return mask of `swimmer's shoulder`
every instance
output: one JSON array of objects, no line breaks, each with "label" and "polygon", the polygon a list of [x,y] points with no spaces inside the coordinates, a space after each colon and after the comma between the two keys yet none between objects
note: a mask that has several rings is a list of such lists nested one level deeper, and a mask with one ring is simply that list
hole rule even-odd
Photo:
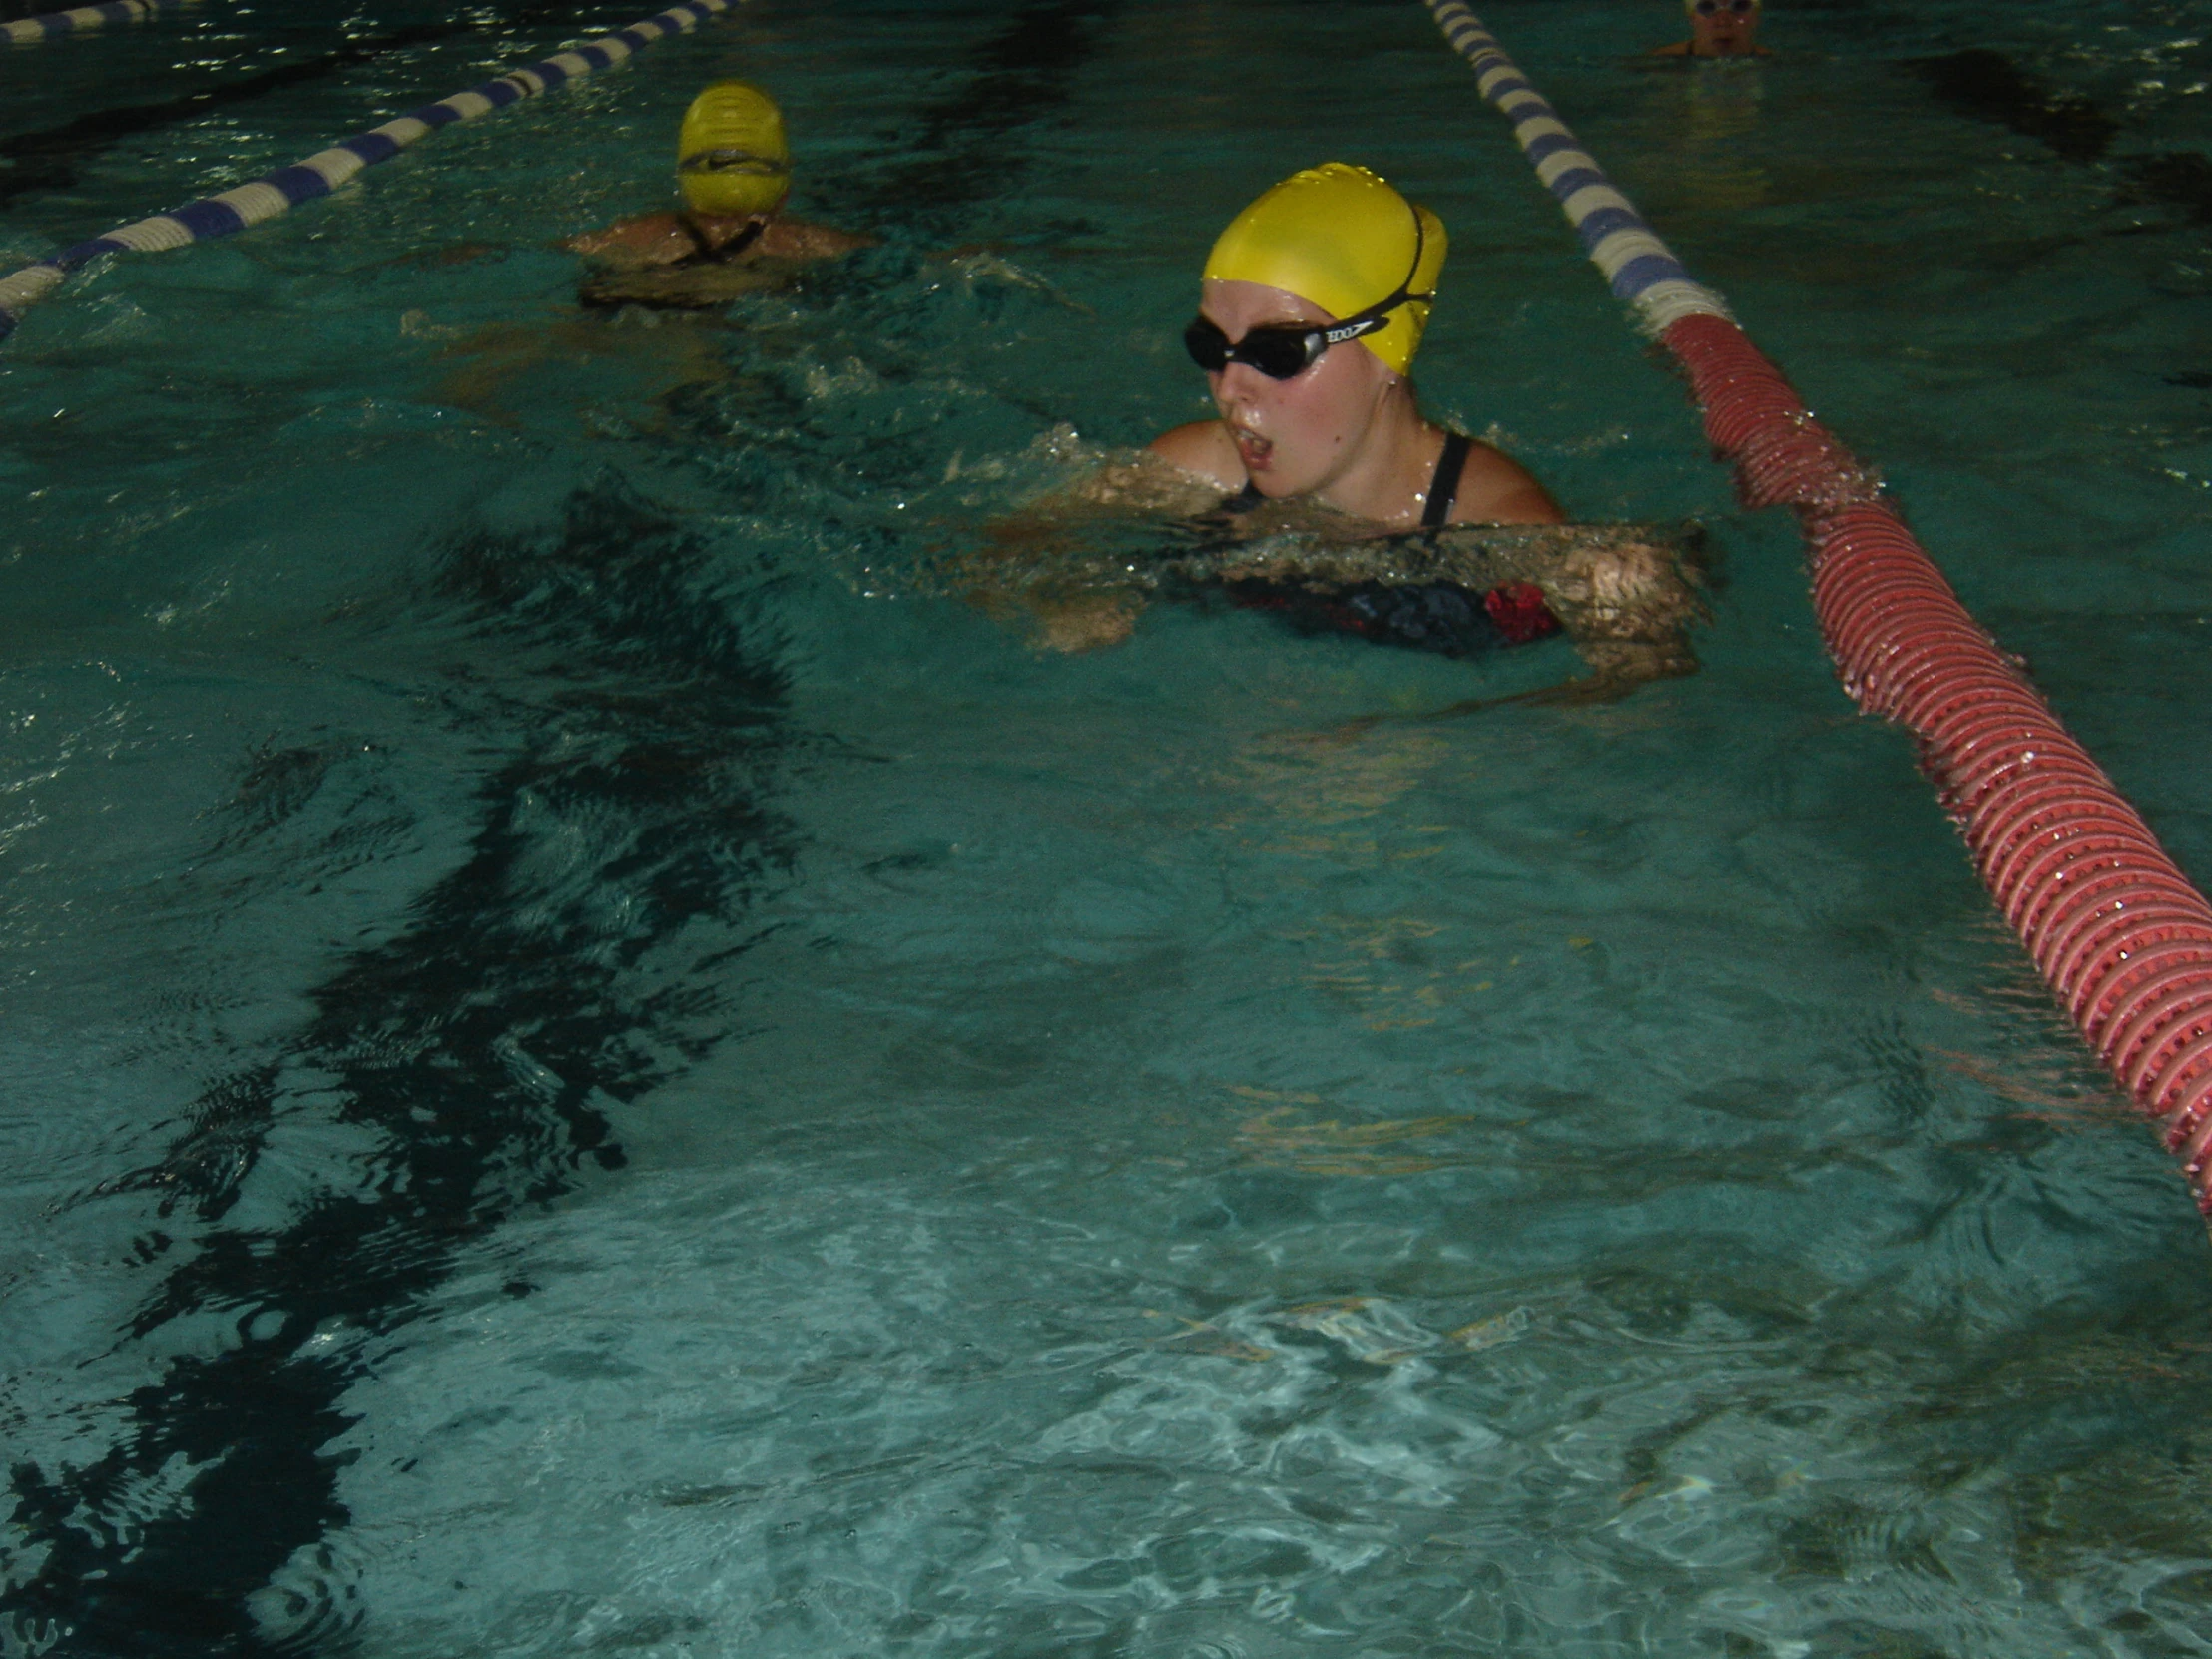
[{"label": "swimmer's shoulder", "polygon": [[1235,444],[1221,420],[1211,419],[1184,424],[1158,436],[1148,447],[1148,451],[1183,472],[1204,479],[1231,494],[1244,488],[1249,478]]},{"label": "swimmer's shoulder", "polygon": [[801,261],[836,258],[878,245],[874,238],[812,223],[779,217],[768,222],[753,248],[761,258]]},{"label": "swimmer's shoulder", "polygon": [[1772,58],[1775,54],[1772,48],[1755,45],[1750,53],[1730,56],[1696,60],[1692,41],[1685,40],[1653,49],[1644,54],[1645,59],[1658,58],[1692,60],[1707,63],[1716,63],[1734,61],[1742,56],[1759,59]]},{"label": "swimmer's shoulder", "polygon": [[1557,524],[1567,522],[1566,514],[1528,468],[1486,443],[1474,440],[1466,458],[1448,522],[1454,524]]},{"label": "swimmer's shoulder", "polygon": [[[686,217],[669,211],[636,216],[565,240],[560,247],[616,267],[634,269],[679,264],[712,251],[726,238],[707,239]],[[797,263],[841,256],[875,245],[875,239],[802,221],[779,218],[769,221],[738,257],[741,262],[759,258]]]},{"label": "swimmer's shoulder", "polygon": [[673,264],[697,254],[700,245],[697,235],[678,214],[663,212],[637,216],[564,240],[559,247],[615,265],[637,267]]}]

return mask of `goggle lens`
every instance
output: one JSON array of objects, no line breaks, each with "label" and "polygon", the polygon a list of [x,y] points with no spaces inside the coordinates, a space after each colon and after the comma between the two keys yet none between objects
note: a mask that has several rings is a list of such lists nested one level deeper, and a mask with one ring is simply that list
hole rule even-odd
[{"label": "goggle lens", "polygon": [[1697,15],[1711,17],[1725,10],[1740,17],[1749,15],[1757,7],[1757,0],[1694,0],[1693,9]]},{"label": "goggle lens", "polygon": [[1241,362],[1276,380],[1293,379],[1316,360],[1327,346],[1324,329],[1287,326],[1253,328],[1232,346],[1225,333],[1209,319],[1200,315],[1189,324],[1184,333],[1185,346],[1193,362],[1207,373],[1222,373],[1231,362]]}]

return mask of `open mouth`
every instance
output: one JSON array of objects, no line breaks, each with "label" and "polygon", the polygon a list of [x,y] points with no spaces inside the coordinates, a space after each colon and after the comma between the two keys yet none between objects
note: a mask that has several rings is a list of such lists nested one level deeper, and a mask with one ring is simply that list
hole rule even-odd
[{"label": "open mouth", "polygon": [[1249,473],[1267,470],[1273,448],[1272,442],[1243,427],[1232,425],[1230,429],[1241,459]]}]

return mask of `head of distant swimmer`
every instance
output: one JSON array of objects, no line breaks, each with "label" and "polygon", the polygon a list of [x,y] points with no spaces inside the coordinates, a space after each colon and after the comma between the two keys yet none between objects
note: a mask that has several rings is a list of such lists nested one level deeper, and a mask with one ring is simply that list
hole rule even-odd
[{"label": "head of distant swimmer", "polygon": [[[1269,498],[1324,492],[1354,465],[1394,403],[1411,398],[1406,372],[1425,325],[1448,243],[1441,223],[1367,169],[1334,163],[1297,174],[1268,191],[1236,218],[1212,249],[1204,271],[1200,315],[1191,328],[1192,353],[1207,369],[1209,391],[1254,485]],[[1338,344],[1317,336],[1348,322],[1370,329]],[[1254,339],[1255,330],[1280,330],[1274,339]]]},{"label": "head of distant swimmer", "polygon": [[1756,50],[1756,35],[1762,0],[1684,0],[1692,31],[1691,54],[1699,56],[1729,56],[1750,54]]},{"label": "head of distant swimmer", "polygon": [[750,83],[733,80],[710,85],[692,102],[681,124],[677,155],[679,186],[689,212],[702,219],[765,219],[780,210],[790,187],[791,159],[782,111],[768,94]]}]

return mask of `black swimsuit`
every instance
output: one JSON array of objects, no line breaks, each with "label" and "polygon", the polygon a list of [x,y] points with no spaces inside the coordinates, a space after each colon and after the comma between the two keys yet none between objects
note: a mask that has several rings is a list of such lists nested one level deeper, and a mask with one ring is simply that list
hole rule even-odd
[{"label": "black swimsuit", "polygon": [[[1353,633],[1367,639],[1456,657],[1471,656],[1501,644],[1520,644],[1555,632],[1559,626],[1533,584],[1509,583],[1482,593],[1445,581],[1402,587],[1368,581],[1322,592],[1304,585],[1254,580],[1231,580],[1222,585],[1229,599],[1240,607],[1273,611],[1301,633]],[[1449,517],[1473,441],[1461,433],[1448,432],[1427,492],[1420,523],[1423,533],[1443,529]],[[1268,500],[1249,479],[1243,490],[1222,502],[1221,512],[1242,515]]]},{"label": "black swimsuit", "polygon": [[749,251],[765,232],[769,221],[755,218],[742,232],[719,247],[711,247],[697,225],[689,217],[682,217],[679,222],[695,244],[695,252],[671,263],[670,270],[691,266],[728,263]]}]

